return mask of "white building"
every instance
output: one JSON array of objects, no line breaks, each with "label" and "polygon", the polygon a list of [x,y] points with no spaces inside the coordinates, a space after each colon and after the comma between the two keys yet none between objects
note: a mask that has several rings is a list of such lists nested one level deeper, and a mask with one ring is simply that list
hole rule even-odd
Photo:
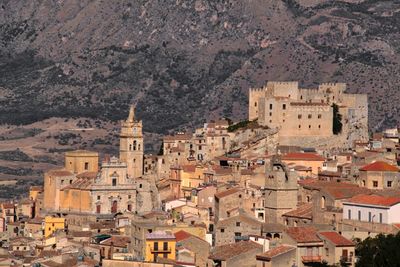
[{"label": "white building", "polygon": [[343,202],[343,219],[354,220],[358,221],[380,223],[387,224],[400,223],[400,197],[391,197],[376,195],[371,195],[361,194],[356,196]]}]

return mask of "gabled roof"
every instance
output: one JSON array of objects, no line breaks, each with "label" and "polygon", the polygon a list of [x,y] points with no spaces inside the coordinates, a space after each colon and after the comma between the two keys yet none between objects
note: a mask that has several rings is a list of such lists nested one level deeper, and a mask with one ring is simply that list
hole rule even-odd
[{"label": "gabled roof", "polygon": [[239,241],[241,242],[233,243],[229,244],[215,247],[213,251],[211,253],[209,257],[210,259],[215,260],[220,260],[224,261],[234,257],[238,256],[243,253],[246,253],[253,250],[262,250],[263,246],[259,244],[252,241]]},{"label": "gabled roof", "polygon": [[383,161],[376,161],[372,163],[367,165],[366,165],[359,170],[362,171],[370,171],[387,172],[399,172],[399,168],[395,166],[389,164]]},{"label": "gabled roof", "polygon": [[261,232],[262,224],[263,223],[259,221],[255,218],[249,216],[243,213],[241,213],[241,214],[221,220],[220,220],[216,223],[216,227],[218,228],[230,226],[232,221],[237,222],[241,222],[249,224],[256,226],[259,226]]},{"label": "gabled roof", "polygon": [[236,187],[220,192],[216,193],[215,196],[216,198],[220,199],[233,194],[241,191],[242,189],[238,187]]},{"label": "gabled roof", "polygon": [[344,247],[351,246],[355,246],[355,244],[350,240],[344,237],[338,233],[334,231],[330,231],[328,232],[319,232],[318,235],[322,238],[328,240],[332,243],[337,247]]},{"label": "gabled roof", "polygon": [[400,197],[385,196],[375,195],[359,194],[343,202],[344,204],[348,203],[349,204],[354,204],[367,205],[380,206],[389,207],[394,205],[400,203]]},{"label": "gabled roof", "polygon": [[298,243],[310,243],[321,242],[321,239],[317,236],[317,232],[315,228],[311,227],[289,227],[289,228],[285,230],[285,233],[289,235],[292,239]]},{"label": "gabled roof", "polygon": [[126,236],[111,236],[111,237],[100,242],[101,245],[111,246],[122,247],[127,247],[130,242],[131,242],[130,237]]},{"label": "gabled roof", "polygon": [[296,249],[296,247],[284,244],[277,247],[271,249],[261,254],[256,255],[256,259],[259,260],[264,260],[269,261],[274,257],[284,254],[288,252]]},{"label": "gabled roof", "polygon": [[315,153],[304,153],[292,152],[294,153],[289,153],[283,156],[282,155],[282,160],[296,160],[313,161],[324,161],[325,159],[325,158]]},{"label": "gabled roof", "polygon": [[312,219],[312,203],[307,203],[300,206],[296,209],[286,213],[281,216],[292,217],[308,219]]}]

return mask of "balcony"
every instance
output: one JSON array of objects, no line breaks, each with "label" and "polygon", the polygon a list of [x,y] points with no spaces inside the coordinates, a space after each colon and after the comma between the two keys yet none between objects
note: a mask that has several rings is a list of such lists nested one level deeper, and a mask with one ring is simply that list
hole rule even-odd
[{"label": "balcony", "polygon": [[341,262],[348,263],[352,263],[353,261],[353,257],[351,256],[341,256],[340,259]]},{"label": "balcony", "polygon": [[322,257],[318,255],[316,256],[302,256],[301,259],[302,257],[302,262],[305,263],[311,263],[318,262],[322,262]]},{"label": "balcony", "polygon": [[171,248],[150,248],[151,253],[171,253]]}]

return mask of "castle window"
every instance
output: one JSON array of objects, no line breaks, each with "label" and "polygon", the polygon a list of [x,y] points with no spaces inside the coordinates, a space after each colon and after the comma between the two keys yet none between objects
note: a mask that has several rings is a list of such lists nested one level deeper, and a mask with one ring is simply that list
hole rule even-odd
[{"label": "castle window", "polygon": [[270,104],[269,107],[271,111],[273,108],[273,104]]},{"label": "castle window", "polygon": [[322,115],[320,114],[318,114],[318,119],[321,119],[322,117]]},{"label": "castle window", "polygon": [[255,101],[254,106],[257,107],[257,102],[256,103]]},{"label": "castle window", "polygon": [[321,125],[318,125],[319,130],[321,127]]},{"label": "castle window", "polygon": [[130,204],[128,204],[127,209],[128,211],[132,211],[132,205]]},{"label": "castle window", "polygon": [[97,205],[96,208],[96,212],[98,215],[101,211],[101,205]]},{"label": "castle window", "polygon": [[311,125],[309,125],[309,129],[311,129]]},{"label": "castle window", "polygon": [[139,188],[142,188],[142,184],[139,184]]},{"label": "castle window", "polygon": [[130,152],[132,149],[132,145],[130,143],[129,148]]},{"label": "castle window", "polygon": [[224,228],[221,228],[220,231],[222,233],[224,233]]},{"label": "castle window", "polygon": [[300,97],[301,101],[303,98],[302,94]]},{"label": "castle window", "polygon": [[70,180],[69,183],[72,184],[72,180]]},{"label": "castle window", "polygon": [[286,104],[283,104],[282,107],[283,110],[286,110]]},{"label": "castle window", "polygon": [[298,127],[300,130],[301,126],[301,125],[299,125]]},{"label": "castle window", "polygon": [[272,120],[270,120],[269,123],[272,123]]},{"label": "castle window", "polygon": [[321,201],[321,209],[325,209],[325,202],[326,200],[324,196],[322,196]]},{"label": "castle window", "polygon": [[97,200],[100,200],[101,198],[101,196],[99,194],[97,197]]},{"label": "castle window", "polygon": [[88,170],[89,168],[89,163],[87,162],[85,162],[84,167],[85,170]]},{"label": "castle window", "polygon": [[138,145],[138,149],[140,152],[141,148],[140,144],[138,144]]},{"label": "castle window", "polygon": [[301,119],[302,117],[302,115],[300,113],[298,116],[298,119]]},{"label": "castle window", "polygon": [[128,195],[128,199],[131,199],[131,195]]},{"label": "castle window", "polygon": [[269,116],[272,116],[272,112],[271,113],[270,111]]},{"label": "castle window", "polygon": [[311,119],[312,117],[312,115],[310,113],[308,116],[308,119]]},{"label": "castle window", "polygon": [[116,186],[117,182],[117,180],[118,179],[114,178],[112,180],[112,186]]},{"label": "castle window", "polygon": [[240,222],[236,222],[236,227],[240,227]]}]

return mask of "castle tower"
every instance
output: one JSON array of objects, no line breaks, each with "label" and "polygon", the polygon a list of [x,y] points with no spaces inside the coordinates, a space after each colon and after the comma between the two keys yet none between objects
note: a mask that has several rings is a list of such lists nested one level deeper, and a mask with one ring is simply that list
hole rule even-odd
[{"label": "castle tower", "polygon": [[273,158],[271,161],[271,165],[267,167],[266,173],[265,190],[265,213],[266,223],[283,223],[282,215],[285,213],[297,208],[297,196],[298,192],[297,179],[297,175],[294,171],[290,171],[278,158]]},{"label": "castle tower", "polygon": [[143,163],[144,149],[143,142],[142,125],[142,121],[135,120],[135,110],[134,106],[131,106],[127,120],[122,121],[121,125],[120,142],[120,161],[127,163],[127,173],[129,177],[133,178],[137,178],[142,176],[143,172]]}]

